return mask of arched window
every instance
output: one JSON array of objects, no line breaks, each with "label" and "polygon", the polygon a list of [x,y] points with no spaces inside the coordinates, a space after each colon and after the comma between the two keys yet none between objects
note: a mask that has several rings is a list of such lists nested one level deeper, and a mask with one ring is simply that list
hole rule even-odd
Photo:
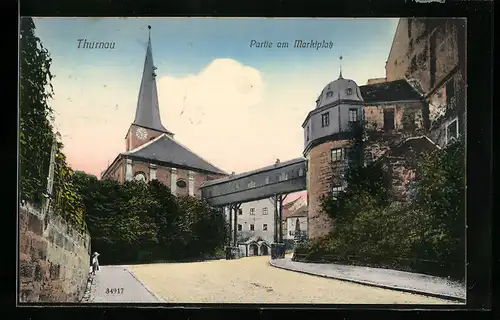
[{"label": "arched window", "polygon": [[187,186],[187,184],[185,180],[181,179],[179,179],[178,181],[177,179],[176,185],[177,187],[182,188],[186,188]]},{"label": "arched window", "polygon": [[352,95],[352,88],[347,88],[346,91],[347,96],[348,95]]},{"label": "arched window", "polygon": [[145,173],[143,172],[137,172],[134,177],[134,180],[139,181],[141,181],[146,182],[147,181],[147,177]]}]

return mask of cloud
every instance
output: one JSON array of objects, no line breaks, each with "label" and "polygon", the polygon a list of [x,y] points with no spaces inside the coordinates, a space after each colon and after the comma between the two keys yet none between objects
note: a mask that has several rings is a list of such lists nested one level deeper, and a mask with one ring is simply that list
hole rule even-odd
[{"label": "cloud", "polygon": [[[181,77],[160,74],[157,81],[161,118],[165,127],[175,133],[175,138],[197,154],[225,171],[240,173],[272,164],[278,158],[283,161],[302,156],[303,146],[303,130],[301,126],[308,112],[314,109],[314,102],[324,86],[337,77],[335,62],[324,64],[321,69],[313,68],[298,72],[287,70],[280,73],[263,71],[231,59],[215,59],[197,73]],[[56,95],[51,104],[56,111],[57,129],[61,131],[68,161],[73,168],[98,175],[118,153],[125,151],[124,136],[134,118],[140,79],[132,80],[128,77],[116,78],[117,71],[111,67],[75,69],[61,67],[53,83]],[[375,75],[363,68],[367,62],[358,62],[358,68],[348,68],[353,79],[366,79]]]},{"label": "cloud", "polygon": [[175,133],[178,140],[200,155],[226,171],[244,172],[274,163],[276,158],[287,160],[301,156],[302,140],[302,122],[317,94],[318,88],[307,84],[303,78],[284,75],[276,84],[263,81],[267,76],[258,70],[231,59],[216,59],[197,74],[179,78],[169,76],[159,77],[158,87],[162,121],[167,128]]},{"label": "cloud", "polygon": [[194,121],[201,121],[203,116],[214,118],[226,118],[233,115],[246,108],[255,105],[261,101],[264,86],[260,72],[252,67],[246,66],[232,59],[218,59],[213,61],[198,74],[180,78],[165,76],[160,78],[158,82],[158,89],[163,111],[170,117],[181,114],[186,118],[190,118]]}]

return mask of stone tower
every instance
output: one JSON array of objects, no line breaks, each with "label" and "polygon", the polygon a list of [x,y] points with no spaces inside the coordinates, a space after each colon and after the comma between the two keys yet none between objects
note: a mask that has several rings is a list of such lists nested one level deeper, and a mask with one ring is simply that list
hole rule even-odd
[{"label": "stone tower", "polygon": [[352,123],[361,121],[363,117],[363,99],[358,85],[352,80],[344,79],[340,70],[339,78],[329,84],[323,89],[316,102],[316,107],[307,116],[302,126],[304,130],[304,156],[307,160],[308,234],[311,239],[327,234],[331,229],[333,221],[321,210],[321,196],[337,192],[345,188],[345,182],[342,173],[347,163],[354,133],[352,129]]}]

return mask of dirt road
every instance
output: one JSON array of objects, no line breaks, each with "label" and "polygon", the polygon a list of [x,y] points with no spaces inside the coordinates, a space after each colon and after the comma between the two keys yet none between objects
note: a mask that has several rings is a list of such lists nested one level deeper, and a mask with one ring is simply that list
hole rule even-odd
[{"label": "dirt road", "polygon": [[131,271],[154,292],[168,302],[175,303],[300,303],[363,304],[449,304],[449,301],[407,293],[361,285],[283,270],[270,266],[268,256],[243,258],[238,260],[219,260],[203,262],[189,263],[155,264],[128,266]]}]

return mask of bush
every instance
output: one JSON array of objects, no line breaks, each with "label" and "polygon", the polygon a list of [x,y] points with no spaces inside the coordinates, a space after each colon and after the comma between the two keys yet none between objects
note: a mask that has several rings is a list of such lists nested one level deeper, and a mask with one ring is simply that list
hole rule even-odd
[{"label": "bush", "polygon": [[352,169],[348,178],[349,188],[335,198],[330,196],[323,199],[323,209],[335,222],[335,227],[327,236],[300,244],[295,248],[294,259],[303,261],[332,262],[397,269],[450,277],[461,280],[465,277],[465,210],[464,206],[465,188],[464,174],[465,170],[465,156],[463,140],[452,145],[423,156],[417,167],[412,200],[404,203],[392,201],[383,167],[376,165]]},{"label": "bush", "polygon": [[226,231],[224,215],[218,210],[211,207],[205,202],[192,197],[176,197],[172,195],[168,187],[155,180],[148,183],[129,181],[122,185],[115,181],[107,180],[99,180],[95,177],[78,171],[73,176],[73,182],[82,197],[85,206],[87,223],[92,237],[92,250],[101,252],[101,263],[143,263],[161,260],[182,260],[210,258],[220,253],[224,245]]}]

